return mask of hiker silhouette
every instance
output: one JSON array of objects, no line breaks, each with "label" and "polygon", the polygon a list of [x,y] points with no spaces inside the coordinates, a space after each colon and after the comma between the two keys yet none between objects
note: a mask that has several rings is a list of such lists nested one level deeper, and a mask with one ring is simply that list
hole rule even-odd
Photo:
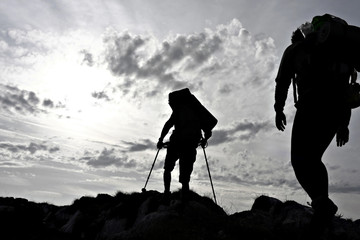
[{"label": "hiker silhouette", "polygon": [[[207,144],[207,140],[212,136],[212,128],[216,125],[217,121],[201,104],[194,95],[191,94],[188,88],[187,88],[169,93],[169,104],[173,111],[170,117],[166,122],[162,130],[157,146],[160,150],[164,145],[163,140],[173,126],[174,129],[170,137],[170,141],[166,145],[167,149],[167,153],[165,158],[163,179],[164,181],[164,192],[165,196],[170,196],[171,173],[175,166],[177,160],[179,160],[179,169],[180,173],[179,177],[179,181],[182,185],[182,190],[181,192],[183,200],[187,199],[189,192],[189,188],[190,176],[193,170],[193,165],[196,160],[197,148],[200,143],[203,147]],[[204,133],[204,138],[202,135],[202,130]]]},{"label": "hiker silhouette", "polygon": [[[337,145],[341,147],[349,141],[349,131],[348,127],[351,115],[351,107],[346,100],[346,90],[349,85],[349,81],[355,70],[359,70],[359,64],[352,55],[350,40],[345,38],[345,34],[339,32],[340,30],[350,32],[346,22],[328,14],[321,16],[314,17],[312,23],[305,23],[293,33],[290,45],[283,54],[276,79],[275,98],[274,108],[276,113],[275,122],[276,126],[280,131],[284,131],[286,124],[286,118],[284,110],[288,89],[292,80],[294,84],[296,113],[293,124],[291,140],[291,162],[297,179],[312,201],[311,205],[314,211],[313,221],[323,223],[330,222],[338,208],[329,197],[328,184],[328,172],[322,161],[322,156],[335,136]],[[326,27],[330,25],[336,30],[333,23],[337,26],[339,31],[334,33]],[[297,99],[296,90],[298,94]]]}]

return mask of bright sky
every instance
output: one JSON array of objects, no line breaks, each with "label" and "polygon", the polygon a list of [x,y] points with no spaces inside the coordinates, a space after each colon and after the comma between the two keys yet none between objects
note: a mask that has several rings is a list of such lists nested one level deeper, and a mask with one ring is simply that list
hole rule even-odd
[{"label": "bright sky", "polygon": [[[255,198],[263,194],[283,200],[295,200],[303,204],[310,200],[297,182],[290,164],[290,135],[294,113],[292,94],[290,90],[286,110],[288,125],[284,133],[278,132],[274,125],[274,80],[282,53],[289,43],[292,31],[314,16],[329,13],[342,17],[350,24],[360,26],[360,3],[356,0],[312,0],[300,1],[290,0],[258,1],[234,0],[172,1],[150,0],[118,1],[112,0],[78,1],[2,0],[0,7],[0,195],[26,198],[35,201],[45,201],[59,205],[67,204],[84,195],[94,196],[99,193],[138,192],[144,185],[156,152],[156,143],[163,125],[172,112],[166,100],[169,92],[186,87],[220,120],[206,150],[219,204],[230,213],[250,209]],[[350,144],[338,149],[333,142],[324,156],[330,179],[330,193],[344,217],[360,219],[360,167],[358,163],[360,132],[360,110],[354,110],[350,126]],[[201,194],[213,197],[202,150],[198,149],[197,161],[192,175],[191,188]],[[147,189],[162,191],[162,166],[166,150],[161,150]],[[181,186],[177,182],[178,172],[178,167],[173,172],[172,190]]]}]

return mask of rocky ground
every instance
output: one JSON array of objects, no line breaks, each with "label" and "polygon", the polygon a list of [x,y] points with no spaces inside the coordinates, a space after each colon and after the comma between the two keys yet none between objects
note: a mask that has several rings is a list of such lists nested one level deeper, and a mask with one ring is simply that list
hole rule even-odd
[{"label": "rocky ground", "polygon": [[96,197],[82,197],[69,206],[56,206],[45,203],[35,203],[24,199],[0,198],[0,219],[1,239],[42,239],[51,240],[74,239],[105,240],[110,239],[114,240],[157,239],[185,240],[215,239],[224,240],[247,239],[256,240],[307,239],[328,239],[335,240],[360,239],[360,220],[355,221],[344,219],[338,216],[334,218],[331,225],[315,234],[311,229],[312,209],[292,201],[282,202],[274,198],[263,196],[256,199],[251,210],[229,215],[209,198],[193,193],[187,203],[180,201],[180,192],[172,193],[169,200],[165,201],[162,193],[154,191],[126,194],[120,192],[114,196],[100,194]]}]

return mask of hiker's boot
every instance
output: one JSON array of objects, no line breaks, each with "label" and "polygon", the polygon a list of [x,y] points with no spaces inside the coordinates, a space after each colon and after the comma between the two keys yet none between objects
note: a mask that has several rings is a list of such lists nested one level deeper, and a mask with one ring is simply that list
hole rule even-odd
[{"label": "hiker's boot", "polygon": [[162,201],[163,204],[168,205],[169,205],[171,196],[171,192],[169,191],[164,191]]},{"label": "hiker's boot", "polygon": [[338,209],[338,207],[334,204],[332,200],[331,200],[327,197],[321,197],[314,199],[311,204],[312,207],[314,211],[312,222],[312,224],[316,226],[316,227],[323,228],[331,227],[332,221]]},{"label": "hiker's boot", "polygon": [[189,184],[187,183],[183,184],[182,183],[181,197],[181,201],[184,203],[188,202],[189,200],[190,195]]}]

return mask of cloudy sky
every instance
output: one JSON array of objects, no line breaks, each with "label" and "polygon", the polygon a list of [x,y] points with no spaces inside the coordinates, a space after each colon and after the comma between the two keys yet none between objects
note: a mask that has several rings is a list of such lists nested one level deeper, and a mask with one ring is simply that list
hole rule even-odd
[{"label": "cloudy sky", "polygon": [[[143,0],[122,1],[108,0],[81,1],[61,0],[2,0],[0,7],[0,195],[26,198],[36,201],[46,201],[58,205],[67,204],[84,195],[94,196],[99,193],[138,192],[144,185],[156,152],[156,143],[163,125],[172,112],[166,101],[169,92],[187,87],[219,120],[206,151],[219,204],[230,213],[250,209],[255,198],[263,194],[285,200],[295,200],[303,204],[310,200],[298,184],[289,161],[290,149],[290,135],[294,110],[291,90],[285,111],[289,123],[285,132],[278,132],[274,125],[273,98],[274,80],[282,53],[289,43],[291,34],[294,29],[314,16],[329,13],[342,17],[350,24],[360,26],[360,3],[356,0],[337,1],[333,0],[276,0],[272,1],[224,0],[179,1]],[[329,170],[331,195],[345,217],[356,219],[360,218],[360,166],[358,162],[360,133],[360,110],[354,110],[350,126],[350,144],[338,149],[333,142],[323,158]],[[201,194],[212,197],[203,151],[199,149],[190,187]],[[147,189],[162,191],[162,166],[166,151],[161,150]],[[177,182],[178,168],[173,173],[173,191],[181,187]]]}]

